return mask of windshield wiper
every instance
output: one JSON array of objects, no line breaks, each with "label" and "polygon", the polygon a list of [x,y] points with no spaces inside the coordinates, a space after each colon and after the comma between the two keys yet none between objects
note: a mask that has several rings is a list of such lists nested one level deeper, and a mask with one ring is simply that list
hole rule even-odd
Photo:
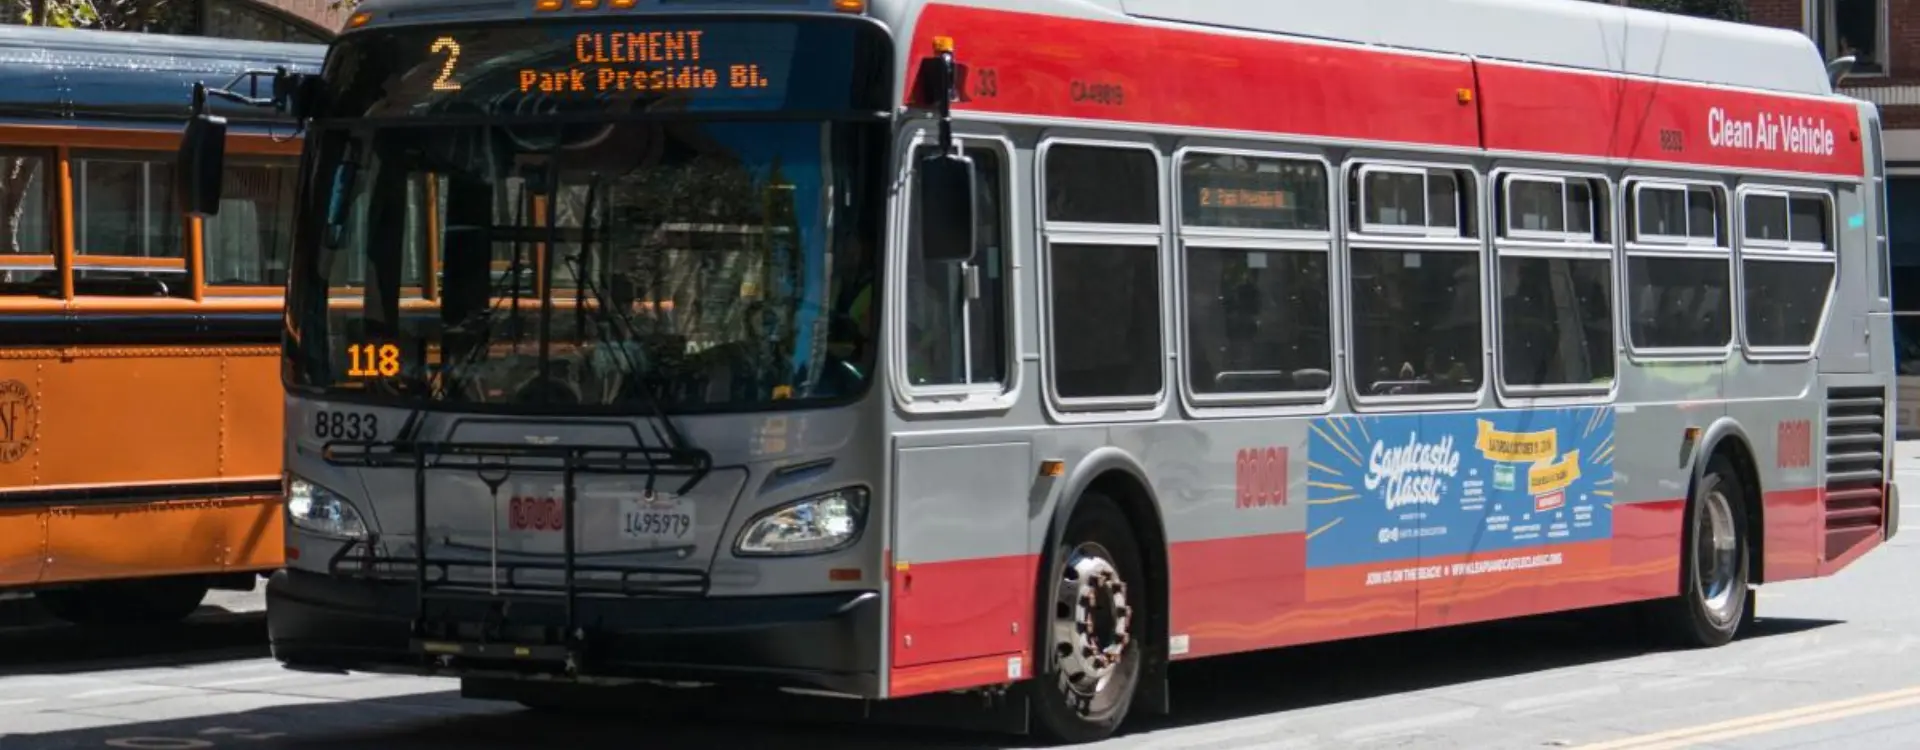
[{"label": "windshield wiper", "polygon": [[[711,463],[711,452],[690,445],[668,417],[660,403],[659,395],[641,379],[641,365],[630,352],[603,339],[615,357],[623,359],[629,376],[623,379],[623,391],[632,391],[645,405],[649,412],[650,426],[673,460],[705,466]],[[597,174],[589,177],[581,225],[579,250],[573,259],[575,279],[581,289],[593,296],[601,313],[618,333],[623,331],[630,342],[637,328],[627,313],[616,305],[608,292],[595,283],[590,267],[597,227],[595,217],[596,201],[602,180]],[[648,490],[652,491],[652,474],[648,480]]]}]

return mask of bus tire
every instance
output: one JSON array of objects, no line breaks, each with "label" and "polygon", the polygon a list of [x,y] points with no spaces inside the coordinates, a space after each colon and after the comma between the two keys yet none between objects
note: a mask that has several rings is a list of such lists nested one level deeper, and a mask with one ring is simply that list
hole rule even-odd
[{"label": "bus tire", "polygon": [[1658,639],[1683,648],[1710,648],[1726,644],[1750,621],[1749,611],[1752,607],[1746,516],[1746,490],[1729,456],[1716,452],[1697,485],[1684,514],[1681,556],[1681,595],[1654,604],[1651,614]]},{"label": "bus tire", "polygon": [[1041,627],[1036,628],[1040,652],[1036,662],[1048,665],[1030,684],[1035,733],[1051,743],[1074,744],[1098,741],[1111,736],[1124,721],[1137,691],[1145,655],[1140,638],[1146,619],[1136,614],[1137,603],[1146,602],[1146,579],[1135,533],[1117,503],[1103,495],[1089,490],[1081,498],[1055,548],[1041,584]]},{"label": "bus tire", "polygon": [[188,578],[92,583],[73,588],[37,592],[36,598],[44,609],[57,619],[81,626],[150,625],[174,623],[185,619],[197,610],[210,590],[204,581]]}]

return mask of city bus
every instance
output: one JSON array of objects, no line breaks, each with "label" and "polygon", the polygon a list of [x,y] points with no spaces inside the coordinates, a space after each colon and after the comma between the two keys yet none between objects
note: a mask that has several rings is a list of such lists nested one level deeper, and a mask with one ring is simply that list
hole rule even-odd
[{"label": "city bus", "polygon": [[[1212,0],[805,0],[730,3],[524,0],[514,6],[368,0],[351,16],[317,76],[278,76],[273,103],[305,127],[284,349],[288,563],[266,586],[272,653],[291,669],[458,676],[467,696],[560,709],[578,696],[698,686],[839,697],[870,708],[956,695],[1008,709],[1016,727],[1061,743],[1108,737],[1127,716],[1171,711],[1170,662],[1521,616],[1620,606],[1666,644],[1717,647],[1754,618],[1756,585],[1837,574],[1896,531],[1888,417],[1893,396],[1880,123],[1874,106],[1836,95],[1829,67],[1803,35],[1569,0],[1265,3]],[[204,114],[182,134],[188,197],[218,193],[220,117]]]},{"label": "city bus", "polygon": [[283,561],[279,336],[299,145],[288,117],[258,108],[222,106],[236,120],[228,144],[226,213],[203,221],[187,215],[174,192],[179,130],[191,112],[184,99],[194,82],[260,70],[318,71],[325,47],[99,31],[0,25],[0,236],[8,245],[0,255],[0,597],[33,597],[55,617],[82,624],[164,623],[188,616],[212,588],[250,590]]}]

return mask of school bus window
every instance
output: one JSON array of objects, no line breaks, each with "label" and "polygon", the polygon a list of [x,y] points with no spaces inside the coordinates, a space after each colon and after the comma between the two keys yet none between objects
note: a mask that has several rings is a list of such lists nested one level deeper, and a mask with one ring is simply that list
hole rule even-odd
[{"label": "school bus window", "polygon": [[297,166],[292,159],[264,160],[248,163],[235,159],[226,166],[220,214],[205,220],[203,240],[205,251],[204,271],[208,285],[281,286],[286,280],[286,260],[292,238],[293,199]]},{"label": "school bus window", "polygon": [[53,253],[52,231],[55,221],[53,211],[57,204],[51,198],[52,184],[47,166],[50,161],[46,155],[15,152],[0,152],[0,235],[6,242],[4,253],[19,255],[49,255]]},{"label": "school bus window", "polygon": [[180,219],[172,193],[172,164],[157,157],[111,155],[74,158],[76,252],[83,255],[123,256],[157,258],[184,258]]}]

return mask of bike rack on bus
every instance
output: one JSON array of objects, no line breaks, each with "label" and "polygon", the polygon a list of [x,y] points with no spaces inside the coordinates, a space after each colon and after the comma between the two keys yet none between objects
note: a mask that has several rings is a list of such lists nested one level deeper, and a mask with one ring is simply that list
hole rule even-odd
[{"label": "bike rack on bus", "polygon": [[[684,495],[709,474],[712,460],[706,451],[689,448],[613,446],[543,446],[502,443],[386,442],[338,440],[327,443],[322,450],[322,459],[333,465],[358,468],[411,468],[414,472],[414,550],[410,558],[382,554],[378,534],[344,545],[328,563],[332,575],[370,580],[400,580],[399,576],[382,574],[381,569],[412,563],[416,605],[411,645],[414,653],[489,658],[564,659],[571,669],[578,669],[584,637],[577,606],[581,598],[704,597],[711,579],[704,566],[695,568],[580,565],[576,536],[577,478],[583,475],[645,476],[648,491],[662,478],[682,478],[676,493]],[[563,550],[560,562],[499,562],[497,545],[492,563],[429,556],[427,529],[427,475],[430,470],[455,471],[471,470],[496,489],[513,471],[562,474]],[[485,643],[450,643],[430,638],[429,601],[550,601],[553,594],[560,594],[564,610],[563,644],[534,646]],[[455,582],[451,575],[452,568],[484,566],[505,572],[504,590],[498,577],[489,584]],[[518,580],[522,571],[561,571],[563,581],[559,587]],[[583,583],[580,573],[618,574],[617,581]],[[666,581],[636,582],[644,576]]]}]

